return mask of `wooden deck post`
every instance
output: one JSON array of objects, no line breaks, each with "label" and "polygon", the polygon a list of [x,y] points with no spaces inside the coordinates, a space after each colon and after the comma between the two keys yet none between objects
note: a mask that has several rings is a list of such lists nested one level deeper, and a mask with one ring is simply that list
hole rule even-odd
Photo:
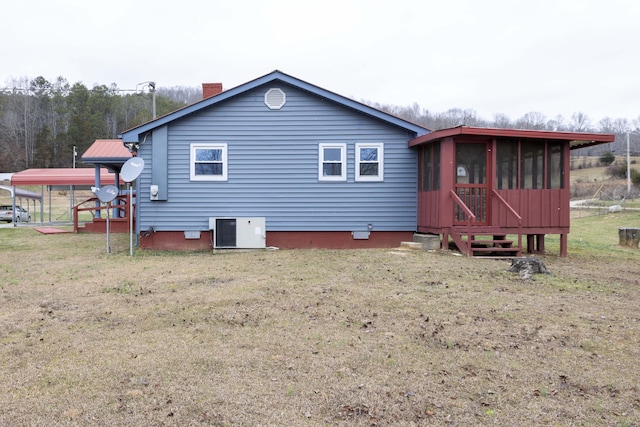
[{"label": "wooden deck post", "polygon": [[560,234],[560,256],[563,257],[567,257],[568,251],[568,237],[567,233],[562,233],[564,234]]},{"label": "wooden deck post", "polygon": [[536,253],[545,254],[545,234],[538,234],[532,235],[530,234],[526,236],[527,240],[527,253]]},{"label": "wooden deck post", "polygon": [[619,228],[619,245],[628,247],[637,248],[639,247],[640,237],[640,228],[629,228],[625,227],[623,228]]},{"label": "wooden deck post", "polygon": [[537,248],[536,248],[539,253],[544,254],[545,252],[545,235],[543,234],[540,234],[536,235],[536,244]]},{"label": "wooden deck post", "polygon": [[535,252],[535,246],[534,235],[528,234],[526,235],[527,245],[527,253],[531,253]]}]

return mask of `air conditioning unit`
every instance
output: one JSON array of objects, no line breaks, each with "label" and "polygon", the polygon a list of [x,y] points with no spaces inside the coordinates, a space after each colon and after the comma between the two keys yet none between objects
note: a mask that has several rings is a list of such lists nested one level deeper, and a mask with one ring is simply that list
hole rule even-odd
[{"label": "air conditioning unit", "polygon": [[239,217],[235,218],[225,217],[209,217],[209,229],[214,231],[214,248],[266,248],[266,232],[265,225],[267,220],[263,217]]}]

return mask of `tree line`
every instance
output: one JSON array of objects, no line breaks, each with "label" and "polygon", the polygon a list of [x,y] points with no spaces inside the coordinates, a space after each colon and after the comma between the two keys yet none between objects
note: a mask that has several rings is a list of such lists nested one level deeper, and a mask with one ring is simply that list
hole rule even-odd
[{"label": "tree line", "polygon": [[614,143],[574,150],[571,155],[584,156],[599,156],[606,152],[612,152],[619,156],[626,155],[627,133],[630,133],[630,149],[632,154],[640,155],[640,116],[632,120],[625,118],[614,118],[606,117],[594,124],[588,115],[582,112],[576,112],[568,119],[561,115],[550,118],[539,112],[530,112],[515,120],[511,120],[506,114],[498,113],[494,115],[493,120],[487,120],[478,116],[474,110],[468,109],[453,108],[443,112],[435,113],[421,107],[418,103],[405,107],[386,105],[364,101],[368,105],[434,130],[442,129],[462,125],[478,127],[505,128],[533,130],[540,130],[574,132],[585,132],[608,133],[617,135]]},{"label": "tree line", "polygon": [[[61,76],[50,82],[41,76],[31,80],[24,78],[12,81],[7,88],[0,90],[0,172],[15,172],[30,168],[55,168],[72,166],[74,147],[80,156],[97,139],[114,139],[122,131],[152,120],[152,94],[148,91],[123,91],[115,85],[96,85],[90,89],[81,83],[71,84]],[[156,113],[159,117],[194,101],[195,91],[181,88],[159,89],[156,94]]]},{"label": "tree line", "polygon": [[[0,172],[15,172],[29,168],[72,167],[74,146],[80,156],[97,139],[114,139],[122,132],[152,119],[152,94],[147,90],[132,91],[119,89],[116,84],[106,85],[96,85],[90,88],[79,82],[72,84],[63,77],[50,81],[41,76],[34,79],[23,78],[10,81],[5,89],[0,89]],[[579,112],[572,115],[569,119],[559,116],[549,119],[543,113],[531,112],[513,121],[506,114],[495,114],[492,120],[482,119],[474,110],[455,108],[442,112],[431,112],[415,103],[410,106],[383,105],[361,100],[365,104],[434,130],[463,125],[485,127],[564,131],[615,133],[616,143],[579,150],[579,155],[598,155],[609,150],[619,155],[626,154],[626,132],[640,128],[640,118],[631,121],[625,118],[604,118],[594,125],[586,114]],[[156,114],[160,116],[197,101],[202,97],[201,87],[159,87],[155,93]],[[640,142],[640,134],[633,134],[632,149],[635,153]]]}]

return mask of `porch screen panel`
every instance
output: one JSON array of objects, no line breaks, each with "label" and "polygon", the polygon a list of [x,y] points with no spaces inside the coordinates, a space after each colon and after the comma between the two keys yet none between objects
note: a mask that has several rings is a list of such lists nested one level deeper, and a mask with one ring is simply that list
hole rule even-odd
[{"label": "porch screen panel", "polygon": [[486,145],[484,144],[456,143],[456,184],[486,184]]},{"label": "porch screen panel", "polygon": [[563,148],[560,142],[549,141],[547,147],[547,189],[564,189],[564,169]]},{"label": "porch screen panel", "polygon": [[543,189],[544,165],[544,141],[534,141],[521,142],[521,178],[520,180],[521,184],[520,189]]},{"label": "porch screen panel", "polygon": [[440,152],[440,142],[436,142],[438,143],[433,144],[433,190],[440,190],[440,163],[441,159]]},{"label": "porch screen panel", "polygon": [[497,141],[497,154],[496,177],[496,185],[498,189],[517,189],[518,177],[518,140],[512,139],[502,139]]},{"label": "porch screen panel", "polygon": [[422,148],[420,151],[419,171],[421,178],[420,184],[421,184],[420,191],[429,191],[438,190],[440,187],[440,143],[434,143]]},{"label": "porch screen panel", "polygon": [[421,148],[422,158],[421,166],[422,170],[422,191],[428,191],[432,190],[432,148],[431,145]]}]

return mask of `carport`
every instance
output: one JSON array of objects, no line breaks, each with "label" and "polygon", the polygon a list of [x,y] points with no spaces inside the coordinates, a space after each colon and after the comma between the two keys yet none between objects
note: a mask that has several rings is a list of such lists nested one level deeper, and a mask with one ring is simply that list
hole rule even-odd
[{"label": "carport", "polygon": [[[73,217],[72,213],[75,202],[74,197],[74,191],[79,190],[90,190],[91,187],[103,185],[115,185],[115,174],[111,173],[105,168],[96,169],[90,168],[52,168],[50,169],[29,169],[11,175],[10,182],[12,187],[6,187],[15,195],[19,197],[19,194],[31,194],[33,198],[37,197],[41,202],[40,207],[40,224],[45,222],[45,215],[43,202],[46,188],[49,198],[49,202],[48,223],[54,222],[51,209],[52,203],[51,197],[53,191],[69,191],[69,222],[71,222]],[[41,190],[40,194],[16,188],[17,187],[40,186]],[[34,218],[38,217],[34,214]]]},{"label": "carport", "polygon": [[[42,195],[40,194],[8,186],[0,185],[0,190],[4,190],[9,192],[12,201],[13,219],[13,225],[16,226],[16,217],[15,213],[16,209],[16,206],[23,206],[22,200],[26,198],[26,209],[30,214],[33,213],[33,217],[36,218],[36,202],[40,202],[40,209],[41,215],[43,210],[42,203]],[[17,198],[18,202],[15,202]],[[33,203],[31,204],[31,200]]]},{"label": "carport", "polygon": [[[82,156],[82,162],[86,164],[93,164],[94,168],[66,168],[30,169],[12,174],[0,174],[0,180],[10,181],[11,187],[4,186],[13,195],[34,200],[34,221],[39,216],[35,214],[35,200],[40,200],[40,223],[44,223],[45,213],[43,203],[46,188],[49,198],[48,223],[56,222],[52,219],[52,191],[69,191],[69,222],[73,222],[73,214],[75,203],[74,191],[79,190],[90,190],[94,187],[99,188],[106,185],[116,185],[119,189],[124,182],[120,178],[120,172],[123,165],[132,155],[119,138],[109,140],[97,139]],[[16,188],[24,186],[39,186],[42,190],[38,193]],[[96,209],[94,216],[100,217],[100,210]],[[95,202],[98,207],[99,202]]]}]

